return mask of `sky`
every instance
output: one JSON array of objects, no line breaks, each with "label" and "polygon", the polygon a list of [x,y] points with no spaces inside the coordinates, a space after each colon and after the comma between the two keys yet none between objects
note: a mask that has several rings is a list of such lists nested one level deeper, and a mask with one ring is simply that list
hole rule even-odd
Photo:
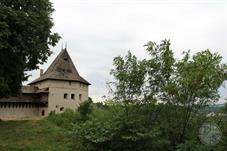
[{"label": "sky", "polygon": [[[57,46],[51,49],[54,53],[45,64],[40,66],[40,68],[46,70],[50,64],[60,51],[63,44],[64,48],[67,42],[67,49],[80,75],[92,84],[89,88],[89,96],[95,101],[100,101],[104,95],[108,96],[108,90],[106,83],[112,79],[109,73],[113,66],[113,58],[119,55],[125,56],[128,50],[140,58],[146,58],[147,56],[144,45],[149,41],[154,41],[159,43],[165,38],[171,40],[171,47],[175,54],[175,58],[180,58],[183,51],[189,50],[193,53],[203,50],[209,49],[213,52],[217,52],[223,56],[223,63],[227,63],[227,0],[137,0],[51,0],[55,11],[52,16],[55,25],[52,30],[59,33],[62,37]],[[220,88],[221,99],[218,103],[223,103],[225,98],[227,98],[227,89],[223,87]],[[39,77],[39,70],[28,72],[32,75],[27,82],[29,82]]]}]

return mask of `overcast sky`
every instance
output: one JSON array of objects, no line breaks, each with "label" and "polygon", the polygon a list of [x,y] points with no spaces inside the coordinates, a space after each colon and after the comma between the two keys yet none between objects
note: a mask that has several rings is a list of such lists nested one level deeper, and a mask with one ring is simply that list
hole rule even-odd
[{"label": "overcast sky", "polygon": [[[113,58],[118,55],[125,55],[129,49],[138,57],[143,58],[147,56],[143,45],[150,41],[154,41],[158,43],[162,40],[166,38],[171,40],[172,48],[178,58],[183,51],[191,49],[192,53],[210,48],[211,51],[220,53],[223,57],[223,62],[227,62],[227,0],[193,0],[195,1],[183,0],[176,1],[168,0],[158,0],[154,1],[150,0],[64,0],[52,0],[55,11],[52,16],[55,24],[53,31],[57,32],[61,35],[62,39],[56,47],[51,49],[55,52],[49,59],[45,65],[39,67],[46,70],[50,64],[60,51],[63,43],[67,42],[67,49],[81,76],[88,80],[91,84],[89,91],[89,95],[95,100],[100,100],[103,95],[108,95],[107,92],[106,82],[111,80],[109,73],[112,66]],[[32,71],[32,76],[29,81],[33,80],[39,76],[39,71]],[[220,92],[223,98],[227,97],[227,90],[221,87]]]}]

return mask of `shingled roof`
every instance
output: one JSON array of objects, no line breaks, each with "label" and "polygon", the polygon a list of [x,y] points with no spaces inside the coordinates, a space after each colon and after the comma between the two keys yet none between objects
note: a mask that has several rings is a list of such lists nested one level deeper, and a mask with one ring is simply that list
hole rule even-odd
[{"label": "shingled roof", "polygon": [[37,79],[33,81],[30,83],[28,84],[30,85],[46,80],[56,80],[71,81],[75,81],[80,82],[85,84],[90,85],[90,83],[80,76],[69,55],[66,49],[67,48],[63,49],[62,50],[59,54],[46,71],[46,72]]}]

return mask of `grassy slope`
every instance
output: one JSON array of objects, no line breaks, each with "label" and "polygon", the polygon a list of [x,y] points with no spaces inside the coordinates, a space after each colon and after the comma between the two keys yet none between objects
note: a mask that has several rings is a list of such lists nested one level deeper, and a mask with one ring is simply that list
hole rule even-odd
[{"label": "grassy slope", "polygon": [[48,150],[53,151],[51,150],[58,151],[66,151],[70,150],[69,143],[70,143],[69,139],[66,135],[66,134],[65,130],[57,126],[50,122],[43,120],[38,121],[3,121],[5,122],[0,121],[0,151],[50,151]]}]

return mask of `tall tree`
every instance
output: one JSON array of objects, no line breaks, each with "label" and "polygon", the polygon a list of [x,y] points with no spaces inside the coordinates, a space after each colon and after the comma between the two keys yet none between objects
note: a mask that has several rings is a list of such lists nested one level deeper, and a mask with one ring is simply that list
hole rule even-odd
[{"label": "tall tree", "polygon": [[[174,58],[173,52],[170,47],[170,40],[163,40],[160,45],[154,42],[149,42],[145,45],[149,54],[146,60],[140,61],[130,53],[125,58],[119,57],[114,58],[114,64],[115,68],[112,71],[116,85],[114,94],[123,100],[123,102],[132,102],[134,97],[129,96],[139,96],[142,104],[156,103],[157,102],[162,103],[160,115],[161,120],[160,123],[161,128],[166,130],[164,130],[168,137],[174,150],[178,144],[183,142],[186,136],[187,131],[194,127],[198,126],[194,118],[198,115],[201,108],[212,103],[215,103],[220,97],[218,93],[218,89],[227,78],[226,73],[227,65],[222,63],[222,58],[219,54],[210,52],[209,50],[205,50],[190,56],[190,52],[184,52],[182,59],[178,59]],[[148,114],[147,116],[152,116],[155,114]],[[143,92],[143,96],[141,96],[141,92]]]},{"label": "tall tree", "polygon": [[49,0],[20,0],[16,1],[12,0],[1,0],[0,3],[0,97],[6,96],[10,94],[14,94],[18,93],[22,82],[27,78],[27,75],[23,72],[39,68],[37,64],[41,64],[47,60],[48,56],[50,56],[52,52],[50,50],[49,46],[55,46],[58,41],[60,37],[57,33],[53,33],[51,30],[54,24],[51,15],[54,10],[52,4]]},{"label": "tall tree", "polygon": [[[164,118],[161,122],[167,132],[173,148],[185,139],[187,131],[191,129],[190,127],[195,127],[200,125],[199,121],[196,124],[194,119],[198,114],[201,108],[207,105],[214,103],[219,100],[220,97],[218,93],[218,89],[227,78],[225,73],[227,68],[226,64],[222,64],[222,57],[217,53],[213,53],[208,50],[205,50],[191,55],[189,51],[183,53],[182,59],[175,59],[173,56],[173,52],[170,48],[170,40],[165,40],[160,43],[162,44],[157,44],[154,42],[150,42],[145,46],[147,46],[147,50],[150,54],[150,58],[148,60],[148,78],[150,94],[156,100],[165,104],[164,113]],[[192,125],[192,121],[194,122]]]}]

